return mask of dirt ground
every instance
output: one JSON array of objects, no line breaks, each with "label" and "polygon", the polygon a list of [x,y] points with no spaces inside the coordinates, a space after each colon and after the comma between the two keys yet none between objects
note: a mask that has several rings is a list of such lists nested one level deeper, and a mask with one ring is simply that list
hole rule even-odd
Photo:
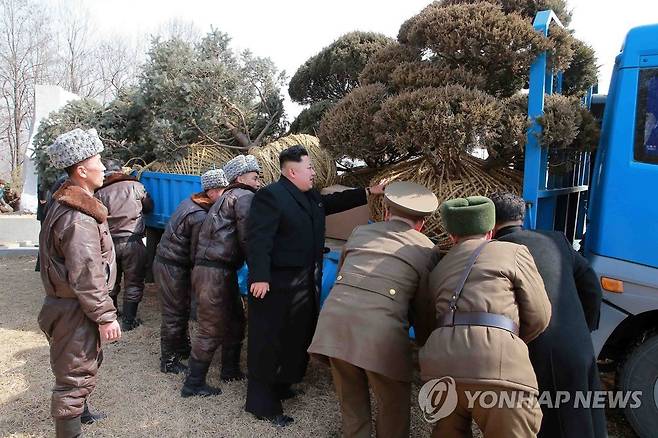
[{"label": "dirt ground", "polygon": [[[284,403],[284,411],[295,418],[294,424],[281,430],[257,420],[243,410],[246,391],[246,382],[219,384],[218,354],[209,374],[209,384],[222,387],[223,394],[217,397],[182,399],[179,394],[184,377],[159,372],[159,305],[155,285],[148,285],[139,313],[144,325],[128,333],[117,343],[104,346],[105,358],[99,374],[99,384],[91,399],[92,405],[108,414],[108,418],[96,424],[82,427],[86,436],[101,437],[180,437],[184,436],[243,437],[340,437],[340,414],[329,372],[324,366],[312,363],[303,383],[298,386],[305,394]],[[48,345],[36,322],[43,295],[39,274],[34,272],[35,257],[0,258],[0,437],[41,437],[54,435],[49,413],[50,391],[53,381],[49,365]],[[620,414],[609,412],[611,437],[629,437],[634,435]],[[412,407],[412,437],[429,437],[430,427],[423,419],[419,407]],[[415,401],[420,384],[417,378],[413,396]],[[243,368],[246,358],[243,352]]]}]

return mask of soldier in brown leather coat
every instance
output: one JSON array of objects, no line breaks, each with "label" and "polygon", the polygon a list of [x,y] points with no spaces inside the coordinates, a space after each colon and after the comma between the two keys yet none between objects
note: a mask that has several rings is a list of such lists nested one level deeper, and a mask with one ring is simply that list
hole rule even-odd
[{"label": "soldier in brown leather coat", "polygon": [[53,194],[53,202],[44,220],[40,235],[40,250],[41,276],[46,295],[38,320],[40,328],[49,340],[51,366],[55,379],[51,403],[51,414],[55,420],[57,437],[75,437],[81,435],[81,422],[90,423],[103,416],[89,413],[87,399],[95,387],[98,368],[102,360],[101,341],[111,342],[120,338],[121,332],[109,291],[114,282],[115,262],[113,247],[107,224],[107,208],[93,196],[94,190],[102,185],[104,167],[98,155],[104,148],[94,129],[87,131],[76,129],[58,137],[47,152],[54,167],[66,170],[70,178]]},{"label": "soldier in brown leather coat", "polygon": [[245,379],[239,365],[241,349],[245,331],[245,318],[242,300],[239,293],[237,271],[245,263],[247,242],[246,229],[248,216],[254,194],[261,186],[259,175],[260,169],[255,157],[239,155],[225,164],[223,170],[230,184],[210,210],[200,230],[194,266],[192,273],[192,286],[197,299],[197,317],[198,327],[193,340],[188,374],[181,392],[182,397],[215,395],[221,393],[220,388],[212,388],[206,384],[206,376],[215,351],[222,345],[222,368],[220,376],[223,381],[240,380]]},{"label": "soldier in brown leather coat", "polygon": [[143,215],[149,213],[153,208],[153,204],[144,187],[135,177],[122,173],[119,163],[114,160],[106,160],[105,165],[107,169],[105,180],[102,187],[96,191],[95,196],[108,208],[108,224],[115,248],[117,260],[117,280],[111,294],[114,305],[118,310],[118,296],[120,292],[122,275],[124,282],[124,290],[122,314],[122,329],[128,331],[138,326],[141,322],[136,318],[138,306],[143,296],[147,262],[146,248],[142,240],[144,236],[145,226]]},{"label": "soldier in brown leather coat", "polygon": [[[455,245],[441,260],[431,272],[427,294],[419,299],[430,312],[416,323],[416,334],[421,343],[428,338],[419,355],[421,377],[426,380],[440,378],[453,394],[454,411],[447,413],[430,404],[420,404],[426,414],[437,415],[432,437],[471,436],[471,419],[475,420],[486,437],[532,437],[538,433],[542,415],[537,402],[537,382],[526,344],[545,330],[551,317],[551,308],[542,279],[526,246],[490,240],[495,222],[495,205],[486,197],[475,196],[445,201],[441,207],[441,218]],[[430,390],[426,402],[437,400]],[[488,397],[476,398],[477,391],[487,393]],[[427,383],[439,389],[439,382]]]},{"label": "soldier in brown leather coat", "polygon": [[413,371],[411,343],[409,339],[409,313],[417,291],[425,282],[436,256],[433,251],[434,245],[421,231],[424,224],[424,217],[436,210],[438,202],[434,194],[423,186],[406,182],[394,182],[387,186],[384,194],[386,206],[385,221],[359,227],[354,231],[345,245],[341,259],[342,266],[333,288],[321,311],[312,344],[308,350],[311,356],[330,361],[335,388],[341,407],[343,426],[343,436],[370,438],[371,432],[370,387],[376,399],[378,411],[376,422],[377,436],[408,437],[410,429],[411,383]]},{"label": "soldier in brown leather coat", "polygon": [[159,288],[161,304],[161,371],[165,373],[179,373],[187,368],[179,360],[189,358],[191,348],[188,330],[188,321],[190,316],[191,294],[192,287],[190,278],[198,243],[199,232],[208,212],[216,200],[220,197],[228,183],[222,169],[214,169],[204,173],[201,177],[203,191],[184,200],[172,215],[157,248],[153,269],[154,278]]}]

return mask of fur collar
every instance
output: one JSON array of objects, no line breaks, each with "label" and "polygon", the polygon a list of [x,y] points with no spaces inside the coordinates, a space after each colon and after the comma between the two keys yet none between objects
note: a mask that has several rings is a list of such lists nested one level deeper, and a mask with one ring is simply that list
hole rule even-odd
[{"label": "fur collar", "polygon": [[191,196],[191,200],[202,208],[207,211],[209,211],[213,204],[213,201],[209,198],[205,192],[201,192],[194,194]]},{"label": "fur collar", "polygon": [[254,193],[256,192],[256,189],[248,185],[241,183],[238,182],[234,182],[225,188],[224,193],[228,192],[230,190],[235,188],[239,188],[250,191]]},{"label": "fur collar", "polygon": [[127,175],[121,172],[113,172],[105,177],[104,182],[102,188],[104,188],[115,183],[123,181],[138,181],[137,178],[130,175]]},{"label": "fur collar", "polygon": [[54,194],[53,198],[60,203],[90,216],[94,218],[99,224],[106,221],[108,214],[107,208],[97,199],[92,196],[82,188],[73,184],[70,180],[66,180]]}]

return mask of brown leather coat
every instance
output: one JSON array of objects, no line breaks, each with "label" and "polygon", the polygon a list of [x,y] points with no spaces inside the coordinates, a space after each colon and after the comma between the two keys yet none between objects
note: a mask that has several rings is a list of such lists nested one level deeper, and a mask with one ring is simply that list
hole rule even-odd
[{"label": "brown leather coat", "polygon": [[188,357],[190,353],[190,343],[188,331],[188,322],[190,314],[192,286],[191,281],[191,275],[200,229],[213,202],[204,191],[193,195],[181,202],[170,219],[156,250],[156,259],[153,266],[154,277],[159,287],[161,303],[161,345],[162,355],[165,359],[173,354],[182,357]]},{"label": "brown leather coat", "polygon": [[231,184],[210,210],[201,228],[195,262],[191,277],[193,289],[197,298],[197,332],[192,341],[191,357],[202,362],[210,362],[219,344],[230,345],[240,344],[244,338],[245,328],[245,316],[239,292],[236,270],[244,263],[246,256],[246,223],[255,190],[243,184]]},{"label": "brown leather coat", "polygon": [[245,262],[247,248],[247,221],[255,190],[248,186],[241,184],[233,184],[227,188],[223,194],[215,203],[208,213],[199,233],[199,240],[195,259],[197,264],[201,261],[222,263],[233,267],[238,268]]},{"label": "brown leather coat", "polygon": [[107,219],[110,231],[113,239],[126,238],[134,235],[143,236],[145,231],[144,215],[152,210],[152,202],[143,185],[135,178],[116,171],[105,178],[103,187],[97,190],[95,195],[108,208],[108,215]]},{"label": "brown leather coat", "polygon": [[449,302],[472,253],[483,241],[479,239],[470,239],[459,243],[448,252],[430,274],[428,293],[419,303],[428,303],[423,307],[435,310],[431,318],[418,324],[417,336],[421,342],[430,330],[431,334],[420,352],[419,359],[422,378],[427,379],[451,376],[458,382],[493,385],[537,393],[537,380],[530,360],[526,343],[537,337],[547,327],[551,314],[551,306],[541,278],[531,255],[525,246],[506,242],[492,241],[484,247],[467,279],[457,305],[460,312],[488,312],[506,316],[514,321],[520,329],[519,336],[498,328],[479,326],[459,326],[434,328],[436,321],[430,321],[449,311]]},{"label": "brown leather coat", "polygon": [[212,200],[207,196],[205,192],[201,192],[193,195],[181,202],[167,224],[165,231],[158,245],[156,252],[157,256],[182,266],[193,267],[198,242],[199,232],[208,212],[213,204]]},{"label": "brown leather coat", "polygon": [[96,199],[79,187],[67,181],[53,196],[55,200],[42,225],[40,236],[40,250],[41,276],[46,295],[59,298],[73,298],[78,300],[82,309],[90,320],[98,324],[110,322],[116,319],[116,312],[108,292],[114,285],[116,273],[114,248],[109,232],[107,221],[107,209]]},{"label": "brown leather coat", "polygon": [[43,222],[40,235],[40,260],[41,276],[46,295],[38,320],[41,329],[49,339],[51,368],[55,377],[55,384],[51,401],[51,414],[56,420],[76,417],[82,414],[85,401],[96,385],[97,373],[102,358],[98,325],[116,321],[116,312],[109,294],[115,280],[116,273],[114,248],[106,220],[107,210],[103,204],[81,188],[66,181],[53,196],[54,200]]}]

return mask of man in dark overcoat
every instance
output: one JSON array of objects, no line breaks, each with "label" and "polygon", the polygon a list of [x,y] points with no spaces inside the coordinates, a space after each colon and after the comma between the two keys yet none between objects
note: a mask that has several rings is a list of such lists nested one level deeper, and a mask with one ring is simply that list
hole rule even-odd
[{"label": "man in dark overcoat", "polygon": [[281,400],[294,396],[289,386],[302,380],[308,364],[307,350],[312,340],[319,310],[319,294],[321,285],[325,227],[325,215],[336,213],[366,204],[368,194],[383,195],[383,186],[351,190],[322,196],[313,186],[315,172],[307,150],[298,144],[282,151],[279,157],[282,175],[280,179],[256,192],[252,203],[248,225],[248,263],[250,279],[250,293],[248,306],[248,389],[245,409],[259,418],[268,420],[279,426],[285,426],[294,420],[283,414]]},{"label": "man in dark overcoat", "polygon": [[565,437],[586,438],[607,436],[604,410],[573,406],[577,391],[600,391],[600,381],[590,333],[598,328],[602,293],[597,276],[588,263],[568,242],[562,233],[551,231],[531,231],[522,229],[525,211],[525,201],[518,196],[510,193],[497,193],[491,196],[496,208],[495,239],[525,245],[533,257],[542,278],[552,306],[552,315],[548,328],[528,345],[530,357],[537,377],[540,393],[548,390],[551,400],[556,400],[556,391],[569,391],[570,402],[551,407],[542,403],[543,417],[539,437]]}]

